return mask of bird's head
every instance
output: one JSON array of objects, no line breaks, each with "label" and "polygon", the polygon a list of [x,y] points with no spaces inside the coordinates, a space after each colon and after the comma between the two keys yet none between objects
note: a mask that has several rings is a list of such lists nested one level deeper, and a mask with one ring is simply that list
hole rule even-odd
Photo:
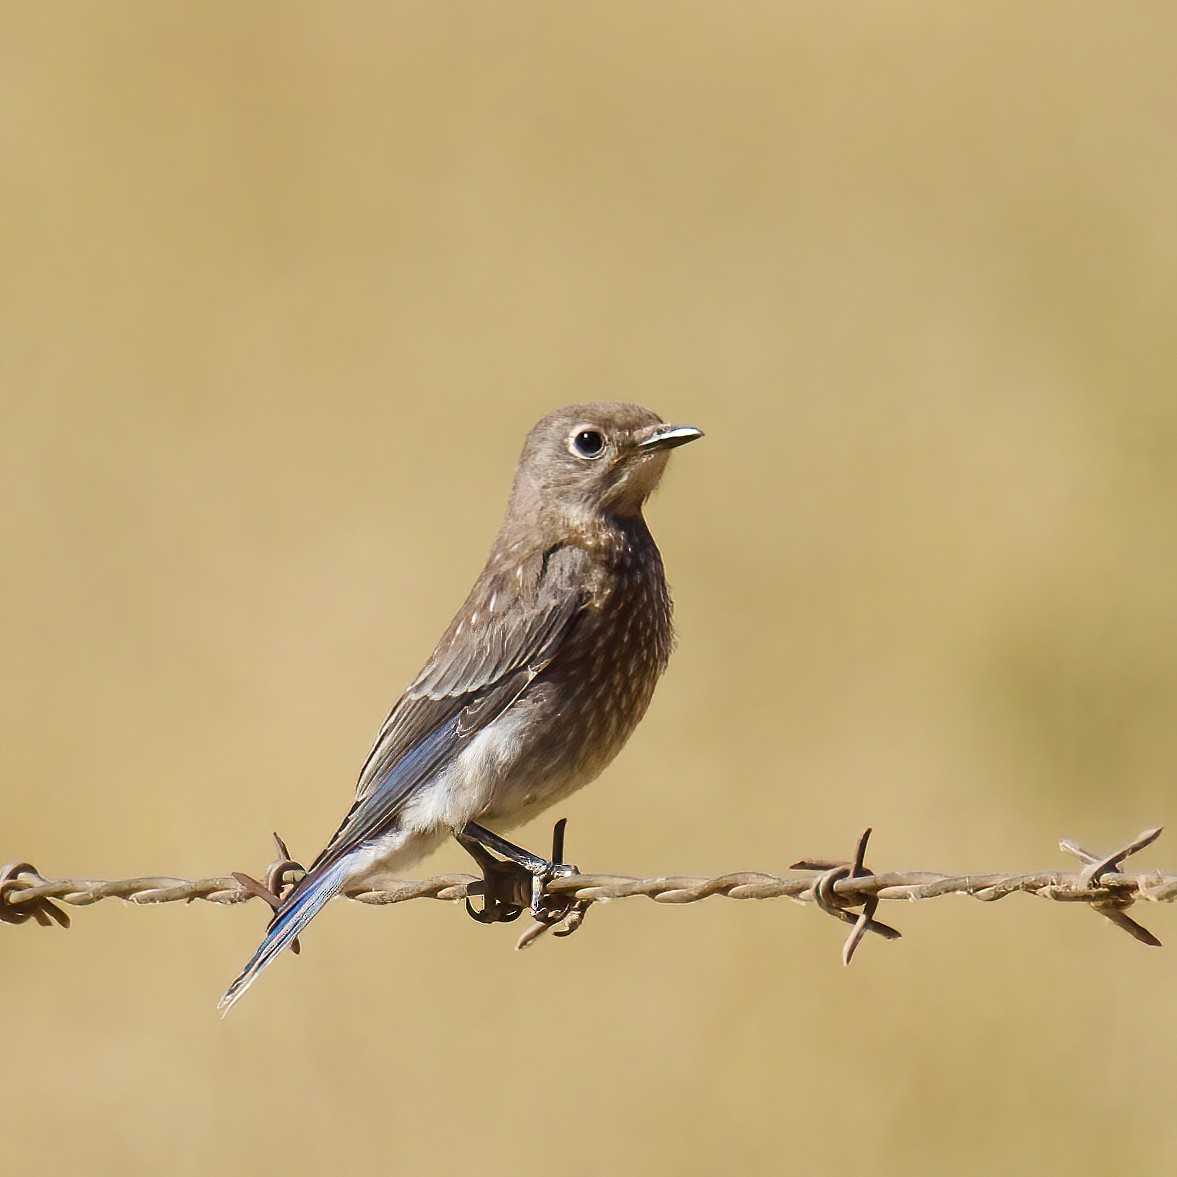
[{"label": "bird's head", "polygon": [[600,402],[562,406],[542,418],[531,430],[524,445],[511,498],[511,514],[576,516],[594,512],[624,517],[640,515],[643,504],[657,486],[666,467],[669,450],[703,436],[700,430],[692,426],[669,425],[648,409],[632,404]]}]

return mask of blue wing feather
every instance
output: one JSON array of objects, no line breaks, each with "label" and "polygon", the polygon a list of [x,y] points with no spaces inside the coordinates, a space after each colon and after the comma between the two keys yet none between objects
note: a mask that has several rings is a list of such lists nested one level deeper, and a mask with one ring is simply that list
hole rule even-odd
[{"label": "blue wing feather", "polygon": [[296,938],[327,901],[345,885],[354,855],[392,828],[407,798],[437,774],[465,743],[510,707],[549,662],[585,603],[583,569],[588,557],[582,549],[562,548],[532,554],[520,568],[536,566],[518,581],[531,585],[527,597],[515,596],[509,608],[495,612],[491,607],[498,593],[507,601],[515,571],[487,568],[416,682],[406,691],[383,725],[361,773],[354,803],[337,831],[278,910],[258,950],[222,998],[218,1007],[225,1013],[276,955]]}]

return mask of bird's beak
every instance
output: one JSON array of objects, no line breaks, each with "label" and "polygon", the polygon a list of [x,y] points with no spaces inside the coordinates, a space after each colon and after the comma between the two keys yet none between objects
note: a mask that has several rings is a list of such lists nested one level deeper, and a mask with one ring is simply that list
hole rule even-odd
[{"label": "bird's beak", "polygon": [[636,449],[640,452],[647,452],[675,448],[702,437],[704,433],[696,427],[659,424],[638,431],[635,436]]}]

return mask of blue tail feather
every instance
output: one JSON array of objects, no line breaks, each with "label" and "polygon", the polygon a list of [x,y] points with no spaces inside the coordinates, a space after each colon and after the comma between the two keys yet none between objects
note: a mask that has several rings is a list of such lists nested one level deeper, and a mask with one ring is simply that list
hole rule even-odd
[{"label": "blue tail feather", "polygon": [[345,882],[350,864],[344,859],[334,863],[315,878],[293,900],[290,905],[279,912],[253,956],[219,1001],[218,1008],[224,1016],[268,964],[301,933],[326,902],[336,895]]}]

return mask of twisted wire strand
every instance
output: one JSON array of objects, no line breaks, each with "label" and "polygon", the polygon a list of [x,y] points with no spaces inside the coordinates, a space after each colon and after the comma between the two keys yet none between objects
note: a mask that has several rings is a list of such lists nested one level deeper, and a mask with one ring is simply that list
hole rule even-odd
[{"label": "twisted wire strand", "polygon": [[[864,864],[870,829],[860,835],[852,861],[803,861],[793,864],[794,873],[782,876],[749,870],[711,877],[673,876],[634,877],[610,874],[563,873],[544,881],[543,892],[556,907],[519,940],[522,948],[547,929],[567,919],[564,935],[578,927],[589,904],[641,896],[663,904],[687,904],[713,897],[741,900],[789,899],[812,904],[853,927],[842,952],[847,965],[867,932],[897,940],[899,931],[873,919],[880,901],[915,901],[960,894],[988,903],[1019,892],[1065,902],[1084,903],[1146,946],[1160,946],[1160,941],[1126,913],[1137,900],[1156,903],[1177,901],[1177,873],[1163,869],[1131,873],[1120,870],[1123,861],[1159,838],[1160,828],[1147,830],[1108,855],[1094,854],[1065,839],[1059,848],[1082,861],[1082,869],[955,874],[926,871],[875,873]],[[300,879],[302,871],[289,857],[284,843],[275,836],[280,856],[271,867],[265,886],[247,876],[191,879],[157,876],[112,880],[43,878],[29,862],[0,867],[0,922],[69,925],[69,917],[57,904],[79,907],[114,898],[139,905],[197,901],[234,905],[259,896],[275,905],[282,889]],[[419,880],[394,880],[343,891],[344,898],[372,905],[387,905],[418,899],[467,902],[485,883],[469,874],[450,874]]]},{"label": "twisted wire strand", "polygon": [[[1063,901],[1099,905],[1112,900],[1177,901],[1177,873],[1163,870],[1104,876],[1096,887],[1085,885],[1081,871],[1042,870],[1037,872],[952,875],[926,871],[896,872],[841,879],[833,884],[834,892],[851,906],[873,897],[881,901],[914,901],[958,894],[988,903],[1018,892]],[[790,899],[803,903],[815,902],[815,873],[780,875],[747,871],[710,877],[583,874],[552,880],[545,889],[564,898],[594,902],[643,897],[665,904],[687,904],[714,897],[742,900]],[[24,873],[4,883],[4,902],[16,909],[44,898],[80,908],[114,897],[138,905],[201,901],[225,905],[243,903],[255,897],[232,877],[189,879],[155,876],[110,880],[64,878],[46,880]],[[370,905],[389,905],[417,899],[461,902],[477,879],[469,874],[449,874],[418,880],[394,880],[377,887],[344,891],[341,897]]]}]

